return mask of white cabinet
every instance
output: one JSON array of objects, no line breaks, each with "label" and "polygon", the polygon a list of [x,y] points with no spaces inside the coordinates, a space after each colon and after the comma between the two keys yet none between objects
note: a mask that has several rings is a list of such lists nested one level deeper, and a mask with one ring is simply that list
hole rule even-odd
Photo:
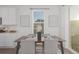
[{"label": "white cabinet", "polygon": [[12,33],[7,33],[7,37],[6,42],[7,44],[6,45],[10,47],[15,47],[15,42],[14,42],[16,39],[16,33],[12,34],[14,33],[10,34]]},{"label": "white cabinet", "polygon": [[0,34],[0,47],[6,48],[7,47],[11,47],[9,48],[13,47],[16,47],[16,45],[14,41],[16,40],[16,34],[14,33],[15,34],[7,33],[4,33]]},{"label": "white cabinet", "polygon": [[6,37],[7,34],[0,34],[0,47],[3,47],[7,45],[6,38],[7,40],[7,35]]},{"label": "white cabinet", "polygon": [[2,25],[16,25],[16,8],[2,8]]},{"label": "white cabinet", "polygon": [[30,27],[31,26],[30,23],[31,25],[30,20],[30,16],[28,15],[21,15],[20,18],[20,25],[23,26]]},{"label": "white cabinet", "polygon": [[2,8],[0,8],[0,17],[2,17]]},{"label": "white cabinet", "polygon": [[2,8],[2,25],[7,25],[8,23],[8,8]]},{"label": "white cabinet", "polygon": [[16,25],[16,9],[14,8],[9,8],[8,13],[8,25]]},{"label": "white cabinet", "polygon": [[[45,20],[44,20],[44,32],[46,34],[54,35],[54,36],[56,35],[56,36],[59,36],[59,34],[60,32],[59,31],[60,31],[60,22],[62,21],[60,19],[59,17],[61,16],[59,15],[59,9],[56,6],[55,9],[49,9],[49,10],[45,10],[44,12],[46,13],[44,15],[45,15]],[[55,10],[55,9],[57,9]],[[53,8],[53,7],[52,7]],[[51,12],[50,12],[51,11]],[[55,12],[56,12],[56,13]]]}]

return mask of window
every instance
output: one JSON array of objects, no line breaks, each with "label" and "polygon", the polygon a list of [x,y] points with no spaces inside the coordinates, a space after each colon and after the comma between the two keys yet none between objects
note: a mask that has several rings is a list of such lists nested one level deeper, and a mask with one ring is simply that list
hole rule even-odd
[{"label": "window", "polygon": [[41,28],[42,26],[41,33],[44,34],[44,23],[34,23],[34,34],[36,34],[38,30],[36,29],[40,27],[38,27],[40,24]]},{"label": "window", "polygon": [[[41,30],[40,31],[43,35],[44,33],[44,11],[42,10],[32,10],[33,14],[32,13],[33,21],[33,27],[34,29],[33,30],[35,35],[38,31],[38,30],[40,27],[41,25]],[[39,25],[40,25],[40,26],[39,27]]]},{"label": "window", "polygon": [[38,11],[34,11],[33,14],[34,22],[44,22],[44,12],[40,10],[36,10]]}]

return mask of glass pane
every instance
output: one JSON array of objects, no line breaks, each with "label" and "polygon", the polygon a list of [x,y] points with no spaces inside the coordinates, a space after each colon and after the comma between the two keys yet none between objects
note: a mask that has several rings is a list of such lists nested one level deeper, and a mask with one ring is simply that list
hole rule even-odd
[{"label": "glass pane", "polygon": [[43,11],[34,11],[33,15],[34,17],[34,21],[37,22],[44,22],[44,15]]},{"label": "glass pane", "polygon": [[79,6],[72,6],[70,9],[70,31],[71,41],[71,45],[72,49],[73,49],[79,53]]},{"label": "glass pane", "polygon": [[42,27],[41,32],[40,30],[41,34],[44,34],[44,23],[34,23],[34,34],[37,34],[38,30],[39,29],[37,29],[39,25]]}]

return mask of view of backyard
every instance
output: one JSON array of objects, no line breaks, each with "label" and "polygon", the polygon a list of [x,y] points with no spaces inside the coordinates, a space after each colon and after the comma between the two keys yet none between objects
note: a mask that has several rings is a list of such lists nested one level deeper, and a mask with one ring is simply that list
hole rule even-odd
[{"label": "view of backyard", "polygon": [[72,49],[73,49],[78,52],[79,52],[79,21],[78,20],[75,20],[71,21],[71,26],[70,24],[71,28],[71,43]]}]

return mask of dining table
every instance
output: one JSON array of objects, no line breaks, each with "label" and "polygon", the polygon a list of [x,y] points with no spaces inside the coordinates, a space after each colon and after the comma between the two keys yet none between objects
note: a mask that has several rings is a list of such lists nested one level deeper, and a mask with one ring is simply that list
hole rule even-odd
[{"label": "dining table", "polygon": [[[27,36],[23,36],[14,41],[17,42],[16,50],[16,54],[20,53],[19,52],[19,50],[21,46],[20,47],[21,40],[24,40],[29,38]],[[62,54],[64,54],[64,47],[63,42],[66,41],[60,38],[61,37],[53,36],[53,38],[58,38],[58,42],[60,45],[61,49],[60,49]],[[42,38],[33,38],[33,37],[31,38],[35,40],[35,45],[36,47],[36,43],[42,43],[43,44],[42,48],[43,46],[43,51],[44,49],[44,40],[49,38],[40,37]]]}]

